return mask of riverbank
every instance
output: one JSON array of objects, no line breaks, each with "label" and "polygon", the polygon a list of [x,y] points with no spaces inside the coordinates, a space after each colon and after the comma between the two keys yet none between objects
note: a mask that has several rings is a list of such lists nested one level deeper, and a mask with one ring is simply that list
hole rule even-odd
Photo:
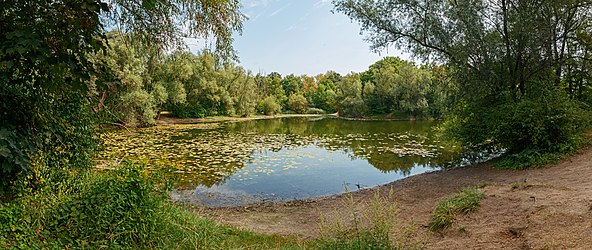
[{"label": "riverbank", "polygon": [[[413,231],[413,237],[426,243],[427,249],[581,249],[585,249],[592,245],[592,182],[589,178],[592,174],[592,149],[586,149],[578,155],[564,160],[556,164],[536,169],[520,170],[498,170],[493,168],[491,162],[469,167],[428,173],[414,176],[379,187],[361,190],[352,194],[357,203],[357,210],[363,211],[368,209],[366,201],[371,200],[376,191],[385,194],[391,189],[395,192],[394,199],[399,209],[398,216],[393,216],[400,226],[410,225]],[[270,203],[241,207],[212,209],[208,208],[197,208],[198,213],[213,219],[221,223],[251,230],[258,233],[296,236],[304,238],[314,238],[319,236],[319,223],[322,217],[346,217],[352,214],[350,208],[343,205],[347,197],[341,195],[317,199],[277,203]],[[486,194],[479,208],[471,214],[460,216],[452,227],[442,233],[434,233],[429,231],[426,226],[437,203],[468,186],[479,186]]]},{"label": "riverbank", "polygon": [[156,125],[163,125],[186,124],[211,123],[219,122],[236,121],[245,121],[254,120],[269,119],[280,118],[303,117],[313,118],[324,117],[338,117],[338,114],[291,114],[265,115],[257,115],[245,117],[220,116],[218,117],[192,118],[176,118],[169,115],[165,113],[160,115],[159,119],[156,120]]},{"label": "riverbank", "polygon": [[360,121],[369,120],[406,121],[421,120],[414,117],[388,115],[383,115],[364,117],[347,117],[341,116],[337,113],[329,114],[288,114],[266,115],[255,115],[246,117],[226,116],[221,116],[198,118],[177,118],[170,115],[170,113],[162,113],[156,121],[156,125],[190,124],[211,123],[232,121],[234,122],[266,119],[285,118],[300,117],[309,118],[330,117],[348,120],[362,120]]}]

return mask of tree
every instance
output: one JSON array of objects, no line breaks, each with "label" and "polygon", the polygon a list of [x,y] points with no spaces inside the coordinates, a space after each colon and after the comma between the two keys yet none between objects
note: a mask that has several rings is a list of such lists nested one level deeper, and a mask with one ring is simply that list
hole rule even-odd
[{"label": "tree", "polygon": [[[162,1],[152,0],[139,1],[119,0],[105,2],[97,0],[66,0],[62,1],[42,0],[35,1],[21,0],[10,0],[0,2],[0,83],[0,112],[2,119],[0,126],[0,178],[0,194],[6,187],[15,186],[18,180],[31,187],[43,182],[42,176],[52,176],[58,180],[72,168],[85,168],[91,165],[90,160],[97,142],[94,137],[91,107],[101,107],[92,99],[87,99],[93,92],[110,86],[96,79],[106,66],[93,63],[94,54],[105,53],[107,43],[105,27],[121,27],[123,32],[131,34],[146,43],[155,42],[163,49],[171,47],[186,34],[201,37],[215,37],[215,52],[227,58],[233,58],[232,32],[241,30],[244,17],[238,10],[239,6],[238,0],[192,0],[188,1],[166,0]],[[124,100],[133,99],[143,102],[153,97],[147,91],[131,94]],[[130,85],[137,83],[135,72],[127,72],[123,69],[121,74]],[[50,169],[54,174],[40,173],[41,169]],[[39,171],[32,171],[31,167],[37,167]]]},{"label": "tree", "polygon": [[314,106],[314,107],[322,109],[329,112],[335,112],[337,104],[336,96],[336,83],[341,81],[342,77],[337,73],[330,70],[328,73],[322,74],[316,76],[317,86],[316,90],[312,94],[311,102]]},{"label": "tree", "polygon": [[293,111],[297,113],[305,113],[308,107],[308,103],[305,97],[301,94],[291,94],[288,100],[288,108]]},{"label": "tree", "polygon": [[281,111],[281,107],[277,102],[273,96],[268,96],[259,104],[260,108],[259,108],[263,114],[268,115],[274,115],[280,112]]},{"label": "tree", "polygon": [[283,88],[285,93],[288,97],[292,95],[293,94],[298,94],[302,91],[303,87],[303,83],[300,77],[295,76],[294,74],[290,74],[290,75],[285,76],[281,82]]},{"label": "tree", "polygon": [[437,118],[441,118],[452,111],[453,104],[456,102],[457,94],[459,92],[458,85],[452,76],[453,74],[452,69],[444,66],[436,66],[432,67],[429,67],[425,70],[429,70],[430,84],[428,92],[426,96],[429,108],[428,112],[430,117]]},{"label": "tree", "polygon": [[[141,46],[128,46],[125,35],[119,32],[110,32],[106,34],[110,46],[106,49],[106,53],[95,54],[94,63],[101,66],[106,71],[97,76],[96,83],[102,84],[109,87],[96,88],[96,92],[90,96],[101,96],[103,100],[100,110],[109,113],[108,119],[132,127],[154,124],[156,116],[159,111],[157,108],[161,106],[168,96],[163,86],[155,92],[158,96],[150,94],[149,91],[153,91],[155,86],[151,85],[148,69],[148,57],[143,56],[146,48]],[[160,97],[159,104],[153,97]]]},{"label": "tree", "polygon": [[367,105],[362,98],[362,83],[358,74],[349,74],[340,81],[338,85],[338,94],[337,92],[339,103],[337,109],[340,115],[354,117],[358,117],[370,114]]},{"label": "tree", "polygon": [[[407,50],[419,58],[445,64],[455,69],[454,76],[461,92],[454,113],[449,116],[450,131],[458,139],[468,145],[492,145],[504,148],[510,153],[525,152],[556,152],[569,147],[585,126],[584,111],[579,108],[577,102],[569,101],[561,85],[566,82],[573,82],[573,78],[565,73],[570,59],[577,59],[588,53],[579,31],[590,29],[592,1],[510,0],[477,0],[455,1],[424,0],[418,1],[394,0],[381,1],[367,0],[334,0],[335,8],[360,23],[373,50],[380,50],[391,45]],[[531,123],[526,114],[535,118],[537,126]]]},{"label": "tree", "polygon": [[281,109],[282,108],[286,107],[287,98],[287,94],[282,84],[283,83],[282,78],[280,74],[276,72],[271,72],[267,77],[269,80],[269,89],[270,93],[272,93],[275,98],[276,102],[281,105]]},{"label": "tree", "polygon": [[108,1],[108,10],[102,13],[106,22],[105,25],[116,26],[124,33],[134,34],[134,38],[149,44],[157,44],[164,48],[176,47],[181,44],[183,37],[192,37],[205,38],[215,50],[215,55],[228,59],[237,59],[236,54],[232,46],[233,38],[233,32],[242,32],[242,23],[247,17],[240,12],[240,2],[236,0],[145,0],[139,1],[129,0]]},{"label": "tree", "polygon": [[427,100],[427,96],[430,82],[429,74],[425,68],[417,68],[413,62],[405,61],[395,57],[385,57],[370,66],[368,70],[362,74],[363,79],[364,93],[364,98],[367,102],[371,113],[378,114],[386,114],[394,112],[399,112],[411,116],[421,116],[423,117],[428,115],[429,104]]},{"label": "tree", "polygon": [[[42,176],[32,174],[33,162],[37,166],[50,166],[56,170],[73,167],[85,167],[90,165],[90,159],[96,144],[92,138],[94,132],[90,126],[92,119],[87,116],[90,107],[85,97],[87,87],[86,83],[92,79],[94,66],[87,55],[101,50],[104,34],[99,18],[99,12],[106,10],[106,6],[98,1],[89,1],[86,5],[76,4],[69,1],[56,2],[47,0],[31,1],[1,1],[0,6],[0,63],[0,112],[1,116],[0,131],[0,194],[5,188],[18,185],[17,181],[24,180],[26,175],[30,181],[22,184],[32,188],[44,181]],[[67,173],[55,171],[54,177],[58,179]]]}]

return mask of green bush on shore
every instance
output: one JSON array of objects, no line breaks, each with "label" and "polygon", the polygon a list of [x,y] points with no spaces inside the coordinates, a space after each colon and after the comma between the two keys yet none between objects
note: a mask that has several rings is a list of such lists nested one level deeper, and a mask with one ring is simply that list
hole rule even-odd
[{"label": "green bush on shore", "polygon": [[231,227],[218,225],[210,220],[203,218],[176,204],[170,203],[166,195],[169,185],[162,182],[162,175],[151,173],[142,165],[125,164],[117,170],[105,172],[95,172],[79,173],[61,183],[62,188],[58,190],[43,188],[36,192],[0,202],[0,249],[98,249],[102,248],[115,249],[165,249],[169,248],[190,249],[221,249],[246,247],[251,249],[290,248],[300,247],[300,243],[295,239],[276,236],[261,235]]}]

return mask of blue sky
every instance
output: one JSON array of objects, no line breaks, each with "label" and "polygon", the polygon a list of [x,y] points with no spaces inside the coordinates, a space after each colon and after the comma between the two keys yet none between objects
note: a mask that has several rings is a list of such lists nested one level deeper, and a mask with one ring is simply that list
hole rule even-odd
[{"label": "blue sky", "polygon": [[[242,36],[236,36],[234,45],[239,54],[240,60],[239,64],[255,74],[260,73],[267,74],[275,71],[283,75],[292,74],[300,75],[304,74],[315,75],[331,70],[344,74],[351,72],[360,72],[366,70],[369,65],[387,55],[386,50],[379,55],[369,50],[369,44],[363,41],[359,25],[353,22],[346,16],[340,13],[331,13],[333,6],[330,0],[299,0],[295,1],[281,0],[242,0],[242,12],[248,16],[249,20],[245,21]],[[392,49],[388,55],[400,56],[399,52]]]}]

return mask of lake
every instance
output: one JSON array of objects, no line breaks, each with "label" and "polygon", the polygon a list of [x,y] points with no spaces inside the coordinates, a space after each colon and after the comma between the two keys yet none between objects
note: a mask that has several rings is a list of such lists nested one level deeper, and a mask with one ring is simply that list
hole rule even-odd
[{"label": "lake", "polygon": [[150,165],[155,164],[174,166],[180,184],[173,194],[173,199],[213,206],[235,206],[270,201],[312,198],[343,193],[347,189],[352,191],[384,184],[409,176],[459,164],[460,150],[457,146],[438,140],[434,132],[435,123],[430,121],[349,120],[326,117],[297,117],[187,125],[161,126],[131,131],[120,130],[103,134],[106,147],[100,158],[105,159],[126,159],[146,162]]}]

